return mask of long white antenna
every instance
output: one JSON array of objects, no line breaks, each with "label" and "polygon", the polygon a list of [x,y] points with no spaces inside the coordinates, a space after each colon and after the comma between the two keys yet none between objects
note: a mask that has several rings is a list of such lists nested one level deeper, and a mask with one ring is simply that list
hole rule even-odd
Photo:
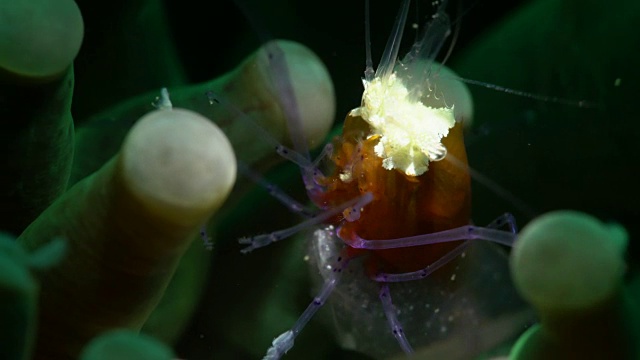
[{"label": "long white antenna", "polygon": [[370,0],[365,0],[365,40],[366,58],[365,79],[368,82],[372,81],[375,75],[375,72],[373,68],[373,64],[371,51],[370,16]]},{"label": "long white antenna", "polygon": [[392,32],[387,43],[378,68],[376,72],[376,76],[383,78],[388,76],[393,70],[399,50],[399,48],[407,18],[410,0],[403,0],[400,10],[396,18]]}]

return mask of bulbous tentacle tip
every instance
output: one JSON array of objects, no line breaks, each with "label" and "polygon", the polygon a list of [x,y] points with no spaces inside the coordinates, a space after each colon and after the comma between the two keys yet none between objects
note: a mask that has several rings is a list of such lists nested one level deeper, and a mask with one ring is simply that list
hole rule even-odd
[{"label": "bulbous tentacle tip", "polygon": [[511,254],[511,271],[516,285],[523,297],[531,303],[542,313],[549,312],[556,313],[582,311],[595,307],[610,299],[621,287],[623,275],[626,267],[623,256],[628,239],[627,233],[620,225],[604,223],[589,215],[576,211],[562,210],[545,214],[534,220],[523,228]]},{"label": "bulbous tentacle tip", "polygon": [[84,348],[80,358],[82,360],[132,359],[149,360],[172,360],[176,358],[173,352],[168,346],[149,336],[131,330],[119,329],[106,332],[95,338]]},{"label": "bulbous tentacle tip", "polygon": [[[301,134],[290,133],[294,130],[289,126],[289,138],[301,137],[307,141],[306,145],[312,148],[322,144],[335,119],[336,106],[335,91],[329,72],[318,56],[306,46],[292,41],[282,40],[274,40],[263,45],[258,51],[255,58],[260,71],[280,105],[284,116],[289,118],[288,121],[296,123],[300,125]],[[289,98],[282,84],[289,82],[293,93],[293,99]],[[278,70],[285,69],[288,74]]]},{"label": "bulbous tentacle tip", "polygon": [[54,1],[40,0],[34,1],[24,0],[4,1],[0,4],[0,12],[3,16],[0,25],[0,68],[9,74],[33,80],[38,79],[42,80],[56,78],[69,68],[79,51],[84,35],[84,26],[82,16],[76,3],[72,0],[58,0]]},{"label": "bulbous tentacle tip", "polygon": [[229,194],[236,178],[236,159],[229,140],[215,124],[197,113],[182,109],[161,109],[143,116],[133,128],[124,143],[121,155],[121,162],[125,184],[151,211],[165,214],[172,222],[199,223],[220,207]]}]

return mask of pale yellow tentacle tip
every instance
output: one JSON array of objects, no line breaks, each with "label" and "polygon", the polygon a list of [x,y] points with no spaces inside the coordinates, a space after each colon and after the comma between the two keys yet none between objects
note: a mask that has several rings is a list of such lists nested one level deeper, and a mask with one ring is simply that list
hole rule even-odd
[{"label": "pale yellow tentacle tip", "polygon": [[190,224],[207,217],[221,206],[231,190],[236,179],[236,160],[230,142],[218,127],[200,114],[185,109],[164,109],[151,112],[141,118],[131,131],[124,143],[121,155],[124,182],[149,210],[178,223]]},{"label": "pale yellow tentacle tip", "polygon": [[623,256],[628,239],[627,233],[621,225],[604,223],[589,215],[575,211],[564,210],[547,213],[535,219],[522,230],[511,254],[511,268],[515,283],[521,294],[541,312],[562,313],[572,311],[582,311],[596,306],[611,298],[621,286],[626,265]]}]

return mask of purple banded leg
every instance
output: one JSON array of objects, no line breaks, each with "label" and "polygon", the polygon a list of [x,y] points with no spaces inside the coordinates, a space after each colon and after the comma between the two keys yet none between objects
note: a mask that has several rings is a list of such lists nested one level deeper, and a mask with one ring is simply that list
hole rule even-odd
[{"label": "purple banded leg", "polygon": [[512,234],[517,234],[518,231],[515,218],[511,213],[504,213],[495,219],[490,223],[486,226],[487,228],[498,229],[504,226],[508,226],[509,230]]},{"label": "purple banded leg", "polygon": [[317,168],[320,162],[324,159],[330,157],[333,151],[333,146],[330,142],[323,147],[323,151],[319,155],[314,161],[309,160],[301,154],[281,144],[277,145],[275,149],[277,154],[283,158],[295,164],[301,168],[307,170],[312,171]]},{"label": "purple banded leg", "polygon": [[322,161],[326,159],[330,159],[334,149],[332,143],[328,143],[324,146],[322,151],[312,163],[311,172],[310,171],[313,181],[313,186],[310,190],[309,186],[307,186],[307,190],[318,191],[323,191],[323,187],[320,185],[325,178],[325,175],[320,171],[319,166]]},{"label": "purple banded leg", "polygon": [[[378,282],[400,282],[418,280],[423,279],[458,256],[462,254],[467,247],[471,244],[471,240],[477,239],[490,240],[478,237],[476,238],[470,238],[428,266],[418,271],[394,274],[390,273],[376,273],[371,279]],[[515,219],[511,213],[505,213],[488,224],[486,228],[481,228],[473,226],[471,228],[496,231],[497,228],[507,225],[510,231],[501,231],[506,239],[508,234],[513,237],[514,242],[517,230]],[[470,228],[467,226],[458,228],[453,231],[463,228]],[[504,245],[504,242],[494,241]],[[466,240],[464,239],[454,239],[457,240]],[[506,245],[512,244],[512,241]]]},{"label": "purple banded leg", "polygon": [[275,149],[278,154],[285,159],[297,165],[301,171],[306,190],[313,192],[320,192],[324,189],[319,185],[324,176],[318,167],[319,163],[325,158],[330,157],[333,151],[333,145],[329,143],[326,144],[321,153],[313,162],[301,154],[283,145],[277,145]]},{"label": "purple banded leg", "polygon": [[[505,214],[495,220],[487,227],[481,227],[469,225],[434,233],[402,238],[382,240],[368,240],[355,235],[352,240],[347,241],[350,247],[374,250],[411,247],[463,240],[483,240],[492,242],[511,247],[517,238],[515,222],[510,214]],[[506,224],[510,227],[509,231],[496,229],[491,227]]]},{"label": "purple banded leg", "polygon": [[337,207],[324,211],[316,216],[296,225],[292,227],[267,234],[258,235],[253,237],[247,237],[239,239],[240,244],[249,245],[240,251],[245,254],[257,249],[286,238],[306,228],[322,223],[344,211],[346,209],[352,209],[355,205],[362,207],[369,203],[373,200],[373,195],[368,192],[361,196],[350,200]]},{"label": "purple banded leg", "polygon": [[308,218],[310,218],[316,215],[316,211],[305,206],[294,199],[281,189],[265,179],[261,175],[254,171],[245,164],[239,161],[238,162],[238,169],[240,173],[244,175],[263,188],[273,197],[289,209],[292,213],[300,214]]},{"label": "purple banded leg", "polygon": [[425,268],[417,271],[396,274],[394,273],[378,273],[371,277],[371,279],[377,282],[387,283],[390,282],[400,282],[420,280],[425,278],[435,271],[463,253],[464,251],[471,243],[470,241],[466,241],[461,244]]},{"label": "purple banded leg", "polygon": [[299,318],[291,329],[286,331],[273,340],[272,345],[268,350],[263,360],[275,360],[279,359],[293,347],[295,339],[310,320],[326,301],[337,285],[342,273],[342,270],[347,267],[350,259],[346,258],[345,251],[342,251],[332,272],[329,278],[326,279],[321,289]]},{"label": "purple banded leg", "polygon": [[[381,301],[385,315],[394,335],[403,351],[408,355],[414,352],[404,333],[402,326],[397,318],[395,310],[391,298],[389,288],[387,283],[392,282],[403,282],[423,279],[458,256],[462,254],[467,247],[471,244],[471,240],[480,239],[511,245],[515,240],[517,229],[514,217],[510,214],[506,213],[495,219],[485,228],[470,226],[466,226],[448,231],[437,233],[438,235],[427,240],[432,242],[418,244],[421,245],[440,242],[460,240],[467,240],[462,243],[439,259],[425,268],[417,271],[397,274],[385,273],[379,273],[372,277],[373,280],[381,283],[379,297]],[[412,244],[406,246],[416,246],[416,238],[424,240],[424,238],[434,234],[420,236],[401,239],[389,240],[399,242],[406,241]],[[503,231],[499,234],[494,233],[496,229],[505,225],[509,227],[509,231]],[[477,233],[483,234],[490,239],[479,236],[473,236],[457,238],[466,234],[475,234]]]},{"label": "purple banded leg", "polygon": [[396,310],[394,305],[393,305],[388,285],[384,283],[380,287],[379,297],[382,303],[383,309],[388,322],[394,336],[398,342],[403,351],[407,354],[412,354],[413,350],[409,342],[404,333],[402,326],[399,321],[396,315]]}]

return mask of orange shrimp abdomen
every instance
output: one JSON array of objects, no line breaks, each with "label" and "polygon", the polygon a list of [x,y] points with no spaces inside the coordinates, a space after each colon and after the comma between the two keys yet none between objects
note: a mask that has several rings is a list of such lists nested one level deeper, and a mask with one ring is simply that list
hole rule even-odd
[{"label": "orange shrimp abdomen", "polygon": [[[409,176],[397,170],[387,170],[382,167],[382,160],[373,151],[379,139],[375,136],[368,137],[370,130],[368,123],[358,117],[348,116],[344,124],[343,135],[335,140],[333,160],[336,166],[335,173],[327,178],[326,190],[316,202],[325,205],[337,205],[368,192],[373,194],[374,200],[364,207],[358,221],[344,223],[339,235],[348,241],[354,234],[369,240],[384,240],[437,232],[469,224],[470,215],[470,178],[466,167],[467,161],[463,138],[462,124],[456,124],[442,142],[446,146],[448,155],[456,158],[456,162],[445,160],[429,163],[429,170],[420,176]],[[388,272],[406,272],[422,269],[455,247],[457,242],[423,246],[372,251],[370,262],[376,269]]]}]

